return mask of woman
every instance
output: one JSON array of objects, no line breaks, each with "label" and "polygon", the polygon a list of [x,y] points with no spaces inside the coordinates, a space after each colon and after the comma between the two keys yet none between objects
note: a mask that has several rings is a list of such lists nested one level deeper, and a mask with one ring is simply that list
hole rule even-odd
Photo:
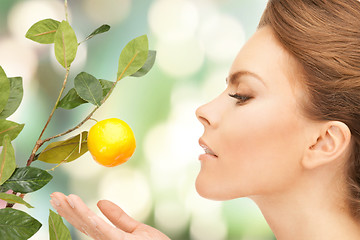
[{"label": "woman", "polygon": [[[196,116],[204,126],[204,133],[199,142],[206,152],[200,156],[201,169],[196,181],[196,188],[200,195],[209,199],[224,200],[245,197],[253,199],[259,207],[278,240],[317,239],[339,239],[356,240],[360,238],[360,1],[353,0],[270,0],[265,10],[257,31],[240,51],[230,69],[226,90],[215,99],[197,110]],[[51,202],[55,209],[75,227],[96,239],[169,239],[160,232],[129,217],[117,206],[106,200],[98,202],[98,207],[115,226],[110,226],[88,209],[78,196],[66,196],[60,193],[53,193]]]}]

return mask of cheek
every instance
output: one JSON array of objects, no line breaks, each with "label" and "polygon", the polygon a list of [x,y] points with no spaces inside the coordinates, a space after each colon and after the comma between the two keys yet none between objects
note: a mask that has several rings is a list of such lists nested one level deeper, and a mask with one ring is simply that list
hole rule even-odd
[{"label": "cheek", "polygon": [[[234,187],[233,191],[241,195],[265,194],[267,192],[279,191],[287,187],[298,175],[301,168],[300,163],[302,156],[301,125],[296,116],[287,111],[275,110],[266,110],[260,111],[257,108],[252,111],[249,110],[243,117],[236,117],[237,121],[222,125],[224,126],[219,139],[222,139],[221,157],[219,166],[224,174],[224,182]],[[273,108],[261,108],[264,109],[275,109]]]}]

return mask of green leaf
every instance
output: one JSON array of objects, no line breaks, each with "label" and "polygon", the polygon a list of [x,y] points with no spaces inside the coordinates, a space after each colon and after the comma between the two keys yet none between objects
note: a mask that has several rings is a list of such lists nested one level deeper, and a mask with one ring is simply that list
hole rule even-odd
[{"label": "green leaf", "polygon": [[82,72],[76,76],[74,80],[74,86],[77,93],[82,99],[95,105],[100,106],[100,103],[103,97],[103,91],[100,82],[93,76],[85,72]]},{"label": "green leaf", "polygon": [[0,233],[1,239],[12,240],[24,240],[28,239],[36,233],[41,227],[41,223],[32,217],[28,214],[22,211],[11,208],[7,208],[3,209],[0,209]]},{"label": "green leaf", "polygon": [[63,221],[60,215],[57,214],[51,210],[49,210],[49,220],[48,218],[49,226],[49,232],[50,240],[70,240],[72,239],[69,230],[63,222]]},{"label": "green leaf", "polygon": [[17,168],[9,179],[1,186],[0,185],[0,190],[4,192],[11,189],[15,192],[26,193],[37,191],[43,187],[53,178],[51,174],[44,170],[38,168],[30,167],[24,167],[22,168]]},{"label": "green leaf", "polygon": [[143,35],[132,40],[125,46],[120,55],[119,60],[118,71],[117,76],[117,80],[119,80],[125,77],[133,74],[139,70],[145,63],[148,57],[148,39],[146,35]]},{"label": "green leaf", "polygon": [[103,97],[105,97],[115,83],[111,81],[102,79],[99,79],[100,83],[102,87],[103,93]]},{"label": "green leaf", "polygon": [[15,170],[16,166],[15,155],[14,149],[11,144],[11,141],[9,135],[5,135],[3,138],[3,144],[2,142],[3,147],[2,151],[0,155],[0,185],[1,185],[8,179],[9,179]]},{"label": "green leaf", "polygon": [[69,67],[75,58],[78,46],[77,39],[75,33],[72,28],[67,21],[62,21],[59,26],[58,30],[56,32],[54,42],[55,56],[59,63],[66,69]]},{"label": "green leaf", "polygon": [[52,19],[44,19],[32,25],[25,35],[26,37],[27,38],[39,43],[45,44],[49,44],[54,43],[54,40],[56,32],[59,26],[60,22]]},{"label": "green leaf", "polygon": [[20,197],[13,194],[1,193],[0,194],[0,199],[1,199],[9,203],[15,203],[22,204],[29,208],[35,208],[29,204]]},{"label": "green leaf", "polygon": [[55,142],[48,145],[39,155],[38,160],[49,163],[55,163],[70,162],[78,158],[82,155],[88,151],[87,144],[87,136],[88,132],[82,132],[81,136],[81,147],[79,152],[80,138],[80,134],[64,141]]},{"label": "green leaf", "polygon": [[0,112],[3,111],[3,110],[7,103],[10,93],[10,82],[5,73],[2,67],[0,65]]},{"label": "green leaf", "polygon": [[87,37],[86,38],[84,41],[86,41],[92,38],[96,35],[104,33],[110,30],[110,26],[106,24],[104,24],[95,30]]},{"label": "green leaf", "polygon": [[57,108],[61,107],[62,108],[67,109],[69,110],[74,108],[77,107],[82,104],[86,103],[88,102],[84,100],[79,96],[74,88],[73,88],[69,90],[69,91],[65,96],[59,103],[57,106]]},{"label": "green leaf", "polygon": [[152,50],[149,50],[147,59],[145,63],[138,71],[131,75],[131,76],[136,77],[141,77],[145,75],[150,71],[154,64],[156,57],[156,51]]},{"label": "green leaf", "polygon": [[8,78],[10,82],[10,94],[6,105],[2,112],[0,112],[0,119],[4,119],[10,116],[16,111],[20,104],[22,100],[23,96],[23,91],[22,78],[20,77],[15,77],[13,78]]},{"label": "green leaf", "polygon": [[[76,88],[73,88],[69,90],[69,92],[61,100],[57,106],[57,108],[62,107],[60,108],[69,109],[67,110],[72,109],[78,107],[78,106],[89,102],[87,101],[86,101],[80,97],[75,89]],[[105,97],[112,87],[114,83],[114,82],[102,79],[97,80],[100,82],[102,90],[102,99]],[[80,87],[81,84],[79,82],[79,88],[82,88],[83,86]],[[97,101],[98,99],[98,90],[97,92]],[[93,78],[90,74],[90,78]],[[88,92],[92,93],[89,91],[88,91]],[[101,102],[97,103],[100,104],[100,103]],[[97,86],[96,89],[98,88]]]},{"label": "green leaf", "polygon": [[2,145],[3,139],[5,135],[9,135],[11,140],[11,141],[15,139],[22,130],[24,126],[24,124],[19,124],[8,120],[2,119],[0,119],[0,146]]}]

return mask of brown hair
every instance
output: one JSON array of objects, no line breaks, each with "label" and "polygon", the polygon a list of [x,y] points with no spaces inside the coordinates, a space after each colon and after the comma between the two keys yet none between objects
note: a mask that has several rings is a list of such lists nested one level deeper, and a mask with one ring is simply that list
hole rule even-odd
[{"label": "brown hair", "polygon": [[258,27],[269,26],[273,29],[275,35],[286,50],[295,57],[303,69],[305,87],[310,100],[304,104],[304,109],[307,116],[315,120],[332,120],[344,122],[350,129],[352,136],[352,143],[351,156],[346,166],[350,209],[355,216],[360,218],[360,2],[355,0],[269,0],[267,6]]}]

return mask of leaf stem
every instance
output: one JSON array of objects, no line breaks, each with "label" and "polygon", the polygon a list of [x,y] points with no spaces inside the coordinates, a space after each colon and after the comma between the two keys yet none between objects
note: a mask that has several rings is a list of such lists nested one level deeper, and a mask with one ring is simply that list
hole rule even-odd
[{"label": "leaf stem", "polygon": [[66,21],[69,22],[68,15],[68,5],[67,0],[65,0],[64,4],[65,8],[65,13]]},{"label": "leaf stem", "polygon": [[55,104],[49,117],[46,124],[41,133],[39,137],[40,140],[41,138],[44,133],[44,132],[52,118],[53,115],[56,109],[61,97],[66,85],[69,73],[69,68],[67,68],[65,78],[63,82],[63,84],[57,99]]},{"label": "leaf stem", "polygon": [[43,129],[33,149],[30,157],[27,163],[27,166],[31,166],[29,165],[34,161],[35,155],[39,148],[43,145],[45,141],[41,140],[42,137],[51,120],[59,102],[64,90],[68,79],[69,73],[70,68],[68,68],[67,67],[65,76],[62,87],[60,91],[57,99],[55,104]]}]

